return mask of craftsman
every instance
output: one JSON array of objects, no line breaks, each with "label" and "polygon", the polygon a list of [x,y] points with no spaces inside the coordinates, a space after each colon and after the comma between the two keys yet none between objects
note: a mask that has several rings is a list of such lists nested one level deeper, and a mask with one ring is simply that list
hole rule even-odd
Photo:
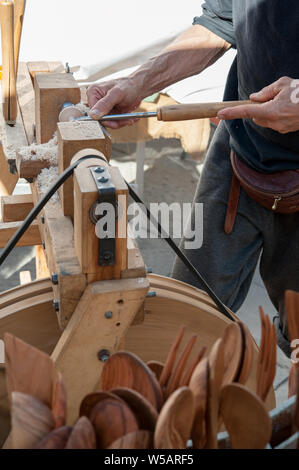
[{"label": "craftsman", "polygon": [[[278,344],[289,355],[288,335],[284,307],[284,294],[286,289],[299,290],[299,212],[279,213],[275,209],[281,198],[276,199],[272,209],[264,207],[241,188],[240,198],[238,202],[238,188],[231,189],[233,174],[230,157],[231,148],[241,162],[266,182],[270,173],[299,169],[299,89],[299,67],[298,28],[299,0],[205,0],[202,16],[195,18],[192,27],[182,34],[156,57],[152,58],[128,77],[91,86],[88,91],[88,96],[92,117],[97,118],[111,112],[128,112],[134,110],[142,99],[177,81],[200,72],[213,63],[231,47],[237,48],[237,58],[230,70],[224,100],[254,100],[256,104],[242,105],[237,108],[228,108],[220,112],[218,117],[222,120],[216,132],[209,150],[194,201],[204,203],[203,246],[198,250],[189,250],[185,253],[202,274],[224,303],[235,312],[240,308],[248,292],[256,266],[261,254],[260,272],[269,295],[279,314],[275,321],[278,334]],[[172,277],[194,284],[193,276],[180,261],[176,260]],[[133,124],[134,120],[105,123],[112,128]],[[233,205],[238,209],[234,218]],[[228,202],[231,198],[231,205],[228,213]]]}]

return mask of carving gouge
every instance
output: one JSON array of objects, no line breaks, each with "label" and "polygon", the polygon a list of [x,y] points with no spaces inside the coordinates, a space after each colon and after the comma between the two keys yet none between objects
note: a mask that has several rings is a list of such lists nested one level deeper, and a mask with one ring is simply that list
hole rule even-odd
[{"label": "carving gouge", "polygon": [[[175,104],[158,108],[157,111],[149,112],[140,112],[120,114],[112,114],[106,115],[100,118],[99,121],[123,120],[127,119],[156,117],[160,121],[178,121],[198,119],[209,118],[216,117],[219,111],[228,107],[233,107],[243,105],[254,104],[250,101],[227,101],[225,102],[204,103],[196,104]],[[87,115],[83,116],[79,116],[74,113],[73,117],[70,111],[66,120],[85,121],[93,121],[94,119]]]}]

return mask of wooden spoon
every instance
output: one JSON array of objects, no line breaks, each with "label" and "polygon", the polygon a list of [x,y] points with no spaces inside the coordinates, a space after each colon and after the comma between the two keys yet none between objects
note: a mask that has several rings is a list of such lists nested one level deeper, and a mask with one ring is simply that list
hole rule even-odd
[{"label": "wooden spoon", "polygon": [[150,431],[139,430],[125,435],[113,442],[108,448],[109,449],[153,449],[153,435]]},{"label": "wooden spoon", "polygon": [[193,393],[195,401],[195,415],[192,428],[191,435],[193,443],[193,448],[201,448],[205,445],[206,439],[206,415],[207,411],[208,391],[209,371],[208,358],[204,358],[203,360],[199,362],[194,371],[191,378],[189,385],[190,388]]},{"label": "wooden spoon", "polygon": [[166,401],[159,415],[154,436],[154,447],[157,449],[186,449],[188,439],[190,438],[193,421],[195,413],[195,400],[192,391],[187,387],[181,387],[174,392]]},{"label": "wooden spoon", "polygon": [[264,449],[271,438],[271,420],[261,399],[255,395],[249,390],[242,385],[234,383],[235,384],[229,384],[222,388],[221,395],[220,412],[230,437],[231,444],[233,449]]},{"label": "wooden spoon", "polygon": [[87,417],[83,416],[77,421],[74,427],[68,440],[65,449],[96,449],[96,439],[95,432],[91,423]]},{"label": "wooden spoon", "polygon": [[52,403],[52,411],[55,423],[55,428],[60,428],[66,424],[67,408],[67,401],[66,390],[62,375],[59,372],[57,378],[54,388]]},{"label": "wooden spoon", "polygon": [[274,381],[276,370],[276,333],[275,326],[270,324],[270,320],[268,316],[264,314],[262,307],[260,307],[260,314],[262,331],[261,338],[261,344],[259,353],[258,357],[257,380],[257,395],[264,401],[265,401]]},{"label": "wooden spoon", "polygon": [[254,341],[250,332],[247,326],[243,322],[238,322],[241,329],[242,335],[242,357],[240,366],[240,370],[236,376],[235,381],[241,384],[246,384],[251,372],[253,363],[254,347]]},{"label": "wooden spoon", "polygon": [[207,349],[207,347],[202,347],[197,354],[187,370],[184,375],[181,379],[180,384],[181,388],[183,386],[188,386],[189,384],[194,371],[200,361],[201,361],[205,354]]},{"label": "wooden spoon", "polygon": [[12,406],[11,415],[12,429],[11,433],[12,437],[13,448],[18,449],[31,449],[45,437],[48,433],[54,429],[55,424],[51,410],[46,405],[36,398],[26,394],[18,392],[12,392]]},{"label": "wooden spoon", "polygon": [[90,419],[95,431],[98,448],[103,449],[108,448],[113,442],[127,434],[138,430],[138,423],[133,413],[129,407],[124,401],[108,398],[105,400],[98,402],[91,412]]},{"label": "wooden spoon", "polygon": [[153,361],[155,360],[147,362],[147,365],[150,369],[155,375],[158,381],[159,381],[161,375],[164,367],[164,365],[163,363],[159,361]]},{"label": "wooden spoon", "polygon": [[185,331],[185,327],[181,326],[179,330],[178,334],[174,342],[171,347],[169,352],[159,381],[162,389],[166,386],[172,371],[175,361],[177,353],[183,337]]},{"label": "wooden spoon", "polygon": [[161,408],[163,400],[161,387],[152,371],[137,356],[132,353],[123,351],[119,351],[111,356],[104,365],[101,380],[102,390],[107,391],[117,388],[123,387],[135,390],[145,397],[158,411]]},{"label": "wooden spoon", "polygon": [[35,447],[35,449],[64,449],[71,433],[72,431],[72,427],[67,426],[63,426],[58,429],[55,429],[44,437]]},{"label": "wooden spoon", "polygon": [[118,401],[120,400],[119,397],[111,393],[107,392],[94,392],[96,393],[92,393],[85,396],[81,403],[79,412],[79,416],[85,416],[88,418],[90,418],[91,413],[94,407],[100,402],[107,399],[110,399]]},{"label": "wooden spoon", "polygon": [[120,388],[116,389],[112,389],[111,393],[117,396],[123,400],[130,408],[133,412],[136,418],[138,423],[139,429],[154,432],[158,415],[156,409],[140,394],[134,390],[126,388]]},{"label": "wooden spoon", "polygon": [[242,352],[243,343],[242,338],[242,333],[240,325],[236,322],[228,325],[226,328],[222,337],[223,343],[223,348],[224,368],[222,382],[222,386],[235,381],[236,378],[241,366]]}]

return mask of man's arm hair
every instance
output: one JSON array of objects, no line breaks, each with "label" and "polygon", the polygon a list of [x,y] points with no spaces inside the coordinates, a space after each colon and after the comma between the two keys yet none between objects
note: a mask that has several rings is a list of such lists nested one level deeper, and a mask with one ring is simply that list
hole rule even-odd
[{"label": "man's arm hair", "polygon": [[149,60],[132,74],[128,78],[132,86],[136,87],[139,92],[140,99],[160,91],[166,87],[183,79],[199,73],[212,64],[230,48],[231,44],[224,39],[202,25],[194,25],[179,36],[157,56]]}]

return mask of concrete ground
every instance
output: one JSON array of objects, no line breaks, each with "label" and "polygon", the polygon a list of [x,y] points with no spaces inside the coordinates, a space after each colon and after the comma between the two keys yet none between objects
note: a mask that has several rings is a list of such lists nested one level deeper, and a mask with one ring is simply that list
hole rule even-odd
[{"label": "concrete ground", "polygon": [[[191,159],[191,157],[184,153],[179,141],[175,139],[160,139],[146,144],[144,202],[192,202],[193,196],[199,177],[202,164]],[[260,326],[258,312],[259,305],[263,306],[265,311],[272,316],[275,315],[275,311],[268,297],[258,272],[256,272],[250,291],[244,304],[237,314],[249,327],[258,344],[260,340]],[[30,270],[33,280],[35,276],[34,248],[16,248],[7,260],[0,270],[0,291],[11,288],[19,284],[19,271]],[[142,252],[146,265],[151,268],[154,273],[169,276],[173,262],[174,254],[164,240],[139,239],[138,243]],[[113,163],[119,167],[124,177],[130,182],[134,182],[136,173],[135,144],[121,144],[113,146]],[[287,379],[290,362],[278,348],[277,353],[277,372],[274,385],[278,404],[287,398]],[[16,188],[16,193],[22,193],[30,191],[27,184],[21,181]]]}]

